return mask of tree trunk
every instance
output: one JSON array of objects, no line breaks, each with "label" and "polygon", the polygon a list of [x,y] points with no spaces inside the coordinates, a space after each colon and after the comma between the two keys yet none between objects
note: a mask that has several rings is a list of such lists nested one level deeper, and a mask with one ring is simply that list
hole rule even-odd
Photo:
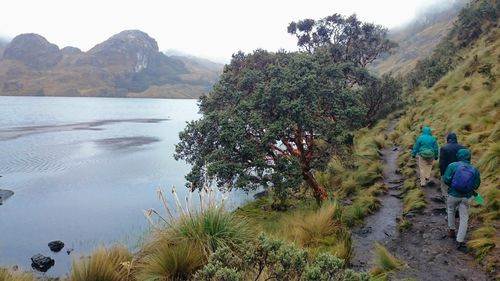
[{"label": "tree trunk", "polygon": [[304,179],[308,185],[313,191],[314,196],[319,206],[322,202],[327,199],[328,195],[324,187],[319,184],[314,177],[309,168],[305,170],[303,168],[302,174]]}]

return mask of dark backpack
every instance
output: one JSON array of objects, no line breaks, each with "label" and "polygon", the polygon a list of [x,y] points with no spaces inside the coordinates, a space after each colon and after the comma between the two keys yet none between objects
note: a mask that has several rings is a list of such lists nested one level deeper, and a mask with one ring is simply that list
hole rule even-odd
[{"label": "dark backpack", "polygon": [[464,193],[470,192],[474,190],[475,170],[470,164],[460,163],[456,170],[451,183],[451,187],[457,191]]}]

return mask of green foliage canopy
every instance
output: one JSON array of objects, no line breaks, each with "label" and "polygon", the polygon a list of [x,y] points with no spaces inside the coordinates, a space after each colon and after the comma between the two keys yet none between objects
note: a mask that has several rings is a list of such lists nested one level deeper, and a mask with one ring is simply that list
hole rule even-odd
[{"label": "green foliage canopy", "polygon": [[317,21],[310,19],[306,19],[290,23],[288,27],[288,33],[295,35],[298,40],[297,45],[307,51],[311,53],[320,48],[327,48],[333,59],[336,63],[350,62],[358,66],[364,67],[375,60],[381,54],[387,52],[396,46],[397,44],[387,39],[387,29],[379,25],[375,25],[371,23],[364,23],[358,20],[356,15],[345,17],[339,14],[334,14]]},{"label": "green foliage canopy", "polygon": [[[192,189],[200,189],[215,182],[220,189],[229,190],[236,188],[245,190],[272,187],[279,197],[285,197],[286,191],[298,187],[304,180],[319,203],[327,197],[326,191],[314,178],[315,160],[318,156],[318,138],[332,145],[348,143],[352,131],[367,124],[365,109],[369,107],[361,98],[360,91],[365,86],[373,86],[374,80],[364,66],[380,54],[388,50],[392,45],[386,38],[386,30],[378,26],[362,24],[353,16],[346,19],[337,14],[318,22],[306,20],[290,24],[289,33],[299,34],[299,45],[304,46],[309,52],[268,52],[264,50],[257,50],[250,54],[238,53],[234,55],[230,64],[226,66],[220,80],[209,95],[201,98],[199,106],[203,117],[199,120],[190,122],[180,136],[180,142],[176,147],[175,159],[183,159],[192,165],[192,170],[186,177]],[[375,106],[370,113],[370,120],[378,116],[382,106]],[[382,91],[365,93],[381,95]],[[335,37],[337,28],[340,37]],[[389,100],[382,95],[383,101]]]},{"label": "green foliage canopy", "polygon": [[362,80],[366,73],[349,65],[337,64],[325,64],[324,60],[329,58],[318,54],[278,52],[272,53],[260,49],[251,54],[238,53],[226,68],[220,80],[210,95],[201,99],[200,109],[204,117],[197,121],[190,122],[180,136],[181,141],[176,148],[176,157],[184,159],[194,167],[187,177],[188,181],[193,184],[192,188],[201,188],[211,180],[215,180],[220,188],[254,189],[260,186],[273,186],[278,189],[297,186],[304,179],[313,190],[316,199],[323,200],[325,195],[313,177],[311,165],[315,155],[315,141],[317,137],[335,139],[340,142],[348,131],[361,126],[362,112],[355,94],[345,81],[350,80]]}]

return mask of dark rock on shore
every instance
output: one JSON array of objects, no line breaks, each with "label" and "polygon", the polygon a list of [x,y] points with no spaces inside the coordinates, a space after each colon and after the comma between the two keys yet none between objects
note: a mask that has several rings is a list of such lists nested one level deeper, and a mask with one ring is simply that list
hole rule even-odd
[{"label": "dark rock on shore", "polygon": [[62,241],[58,240],[57,241],[53,241],[48,243],[48,245],[51,251],[56,252],[57,252],[61,251],[64,247],[64,243]]},{"label": "dark rock on shore", "polygon": [[55,260],[49,257],[44,256],[40,254],[37,254],[32,257],[31,256],[32,265],[31,263],[32,268],[38,271],[43,272],[47,272],[51,267],[55,265]]},{"label": "dark rock on shore", "polygon": [[15,194],[14,193],[13,191],[0,189],[0,205],[2,205],[4,201],[11,197],[11,196]]}]

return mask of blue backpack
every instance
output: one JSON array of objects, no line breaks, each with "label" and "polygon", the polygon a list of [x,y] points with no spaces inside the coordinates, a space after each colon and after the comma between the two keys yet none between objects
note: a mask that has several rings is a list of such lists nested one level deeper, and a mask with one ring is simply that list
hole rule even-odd
[{"label": "blue backpack", "polygon": [[476,173],[474,168],[470,165],[464,163],[460,163],[456,170],[454,175],[452,179],[451,186],[453,188],[457,191],[464,193],[466,193],[470,192],[474,190],[474,183],[475,175]]}]

